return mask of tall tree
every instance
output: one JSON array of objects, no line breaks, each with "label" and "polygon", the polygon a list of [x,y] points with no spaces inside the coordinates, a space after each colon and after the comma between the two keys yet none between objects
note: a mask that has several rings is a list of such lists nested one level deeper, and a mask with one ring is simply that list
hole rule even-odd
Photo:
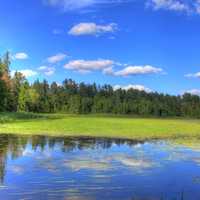
[{"label": "tall tree", "polygon": [[20,91],[22,86],[25,82],[26,80],[22,73],[18,72],[15,72],[15,73],[12,79],[11,86],[12,103],[13,111],[17,111],[18,104]]},{"label": "tall tree", "polygon": [[28,109],[27,105],[28,101],[29,100],[27,90],[28,92],[29,87],[28,82],[26,82],[20,86],[18,101],[18,104],[17,111],[22,112],[28,111]]}]

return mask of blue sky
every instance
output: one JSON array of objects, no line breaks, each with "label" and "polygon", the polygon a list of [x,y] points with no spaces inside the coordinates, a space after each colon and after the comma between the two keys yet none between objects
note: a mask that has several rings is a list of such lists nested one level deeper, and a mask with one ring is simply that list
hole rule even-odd
[{"label": "blue sky", "polygon": [[200,0],[164,0],[36,0],[7,0],[1,2],[0,11],[0,53],[3,54],[7,49],[12,53],[12,64],[11,68],[12,72],[16,71],[20,71],[26,75],[29,80],[33,81],[38,78],[60,83],[66,78],[71,78],[79,82],[83,81],[87,83],[110,84],[117,87],[144,89],[173,94],[180,94],[186,91],[200,95]]}]

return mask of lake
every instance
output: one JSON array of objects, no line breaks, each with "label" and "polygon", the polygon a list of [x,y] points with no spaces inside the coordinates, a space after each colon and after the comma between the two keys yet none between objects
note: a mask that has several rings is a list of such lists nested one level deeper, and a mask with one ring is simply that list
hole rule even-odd
[{"label": "lake", "polygon": [[48,199],[75,200],[177,200],[200,200],[200,143],[195,144],[195,148],[192,144],[188,145],[179,144],[166,141],[137,141],[117,139],[91,138],[80,138],[58,137],[4,135],[0,135],[0,200],[27,200],[31,199],[44,200]]}]

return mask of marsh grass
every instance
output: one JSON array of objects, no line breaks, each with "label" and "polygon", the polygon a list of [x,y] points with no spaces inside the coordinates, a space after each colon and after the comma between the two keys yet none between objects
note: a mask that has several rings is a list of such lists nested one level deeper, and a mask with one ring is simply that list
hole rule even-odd
[{"label": "marsh grass", "polygon": [[79,115],[57,114],[46,114],[24,113],[0,113],[0,133],[5,133],[30,134],[60,136],[79,136],[100,137],[121,138],[141,140],[158,139],[178,139],[187,140],[191,139],[196,140],[200,138],[200,120],[186,119],[178,119],[174,118],[170,119],[166,118],[165,119],[153,118],[140,118],[123,116],[103,115]]},{"label": "marsh grass", "polygon": [[47,119],[57,119],[61,117],[63,115],[44,114],[30,113],[22,112],[14,113],[16,112],[12,112],[10,113],[0,113],[0,124],[5,123],[15,122],[20,121],[28,121],[32,120]]}]

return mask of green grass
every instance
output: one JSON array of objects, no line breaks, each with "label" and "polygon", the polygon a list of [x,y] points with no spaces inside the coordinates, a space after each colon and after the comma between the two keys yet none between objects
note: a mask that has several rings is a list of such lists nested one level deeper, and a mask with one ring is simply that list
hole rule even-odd
[{"label": "green grass", "polygon": [[175,139],[179,138],[181,139],[185,138],[189,139],[200,138],[200,120],[184,119],[162,119],[142,118],[138,118],[118,116],[117,117],[113,116],[105,115],[107,116],[99,115],[77,115],[55,114],[48,115],[48,114],[15,113],[14,113],[0,113],[0,133],[34,134],[41,135],[64,136],[85,136],[106,137],[125,138],[142,140],[147,139]]}]

